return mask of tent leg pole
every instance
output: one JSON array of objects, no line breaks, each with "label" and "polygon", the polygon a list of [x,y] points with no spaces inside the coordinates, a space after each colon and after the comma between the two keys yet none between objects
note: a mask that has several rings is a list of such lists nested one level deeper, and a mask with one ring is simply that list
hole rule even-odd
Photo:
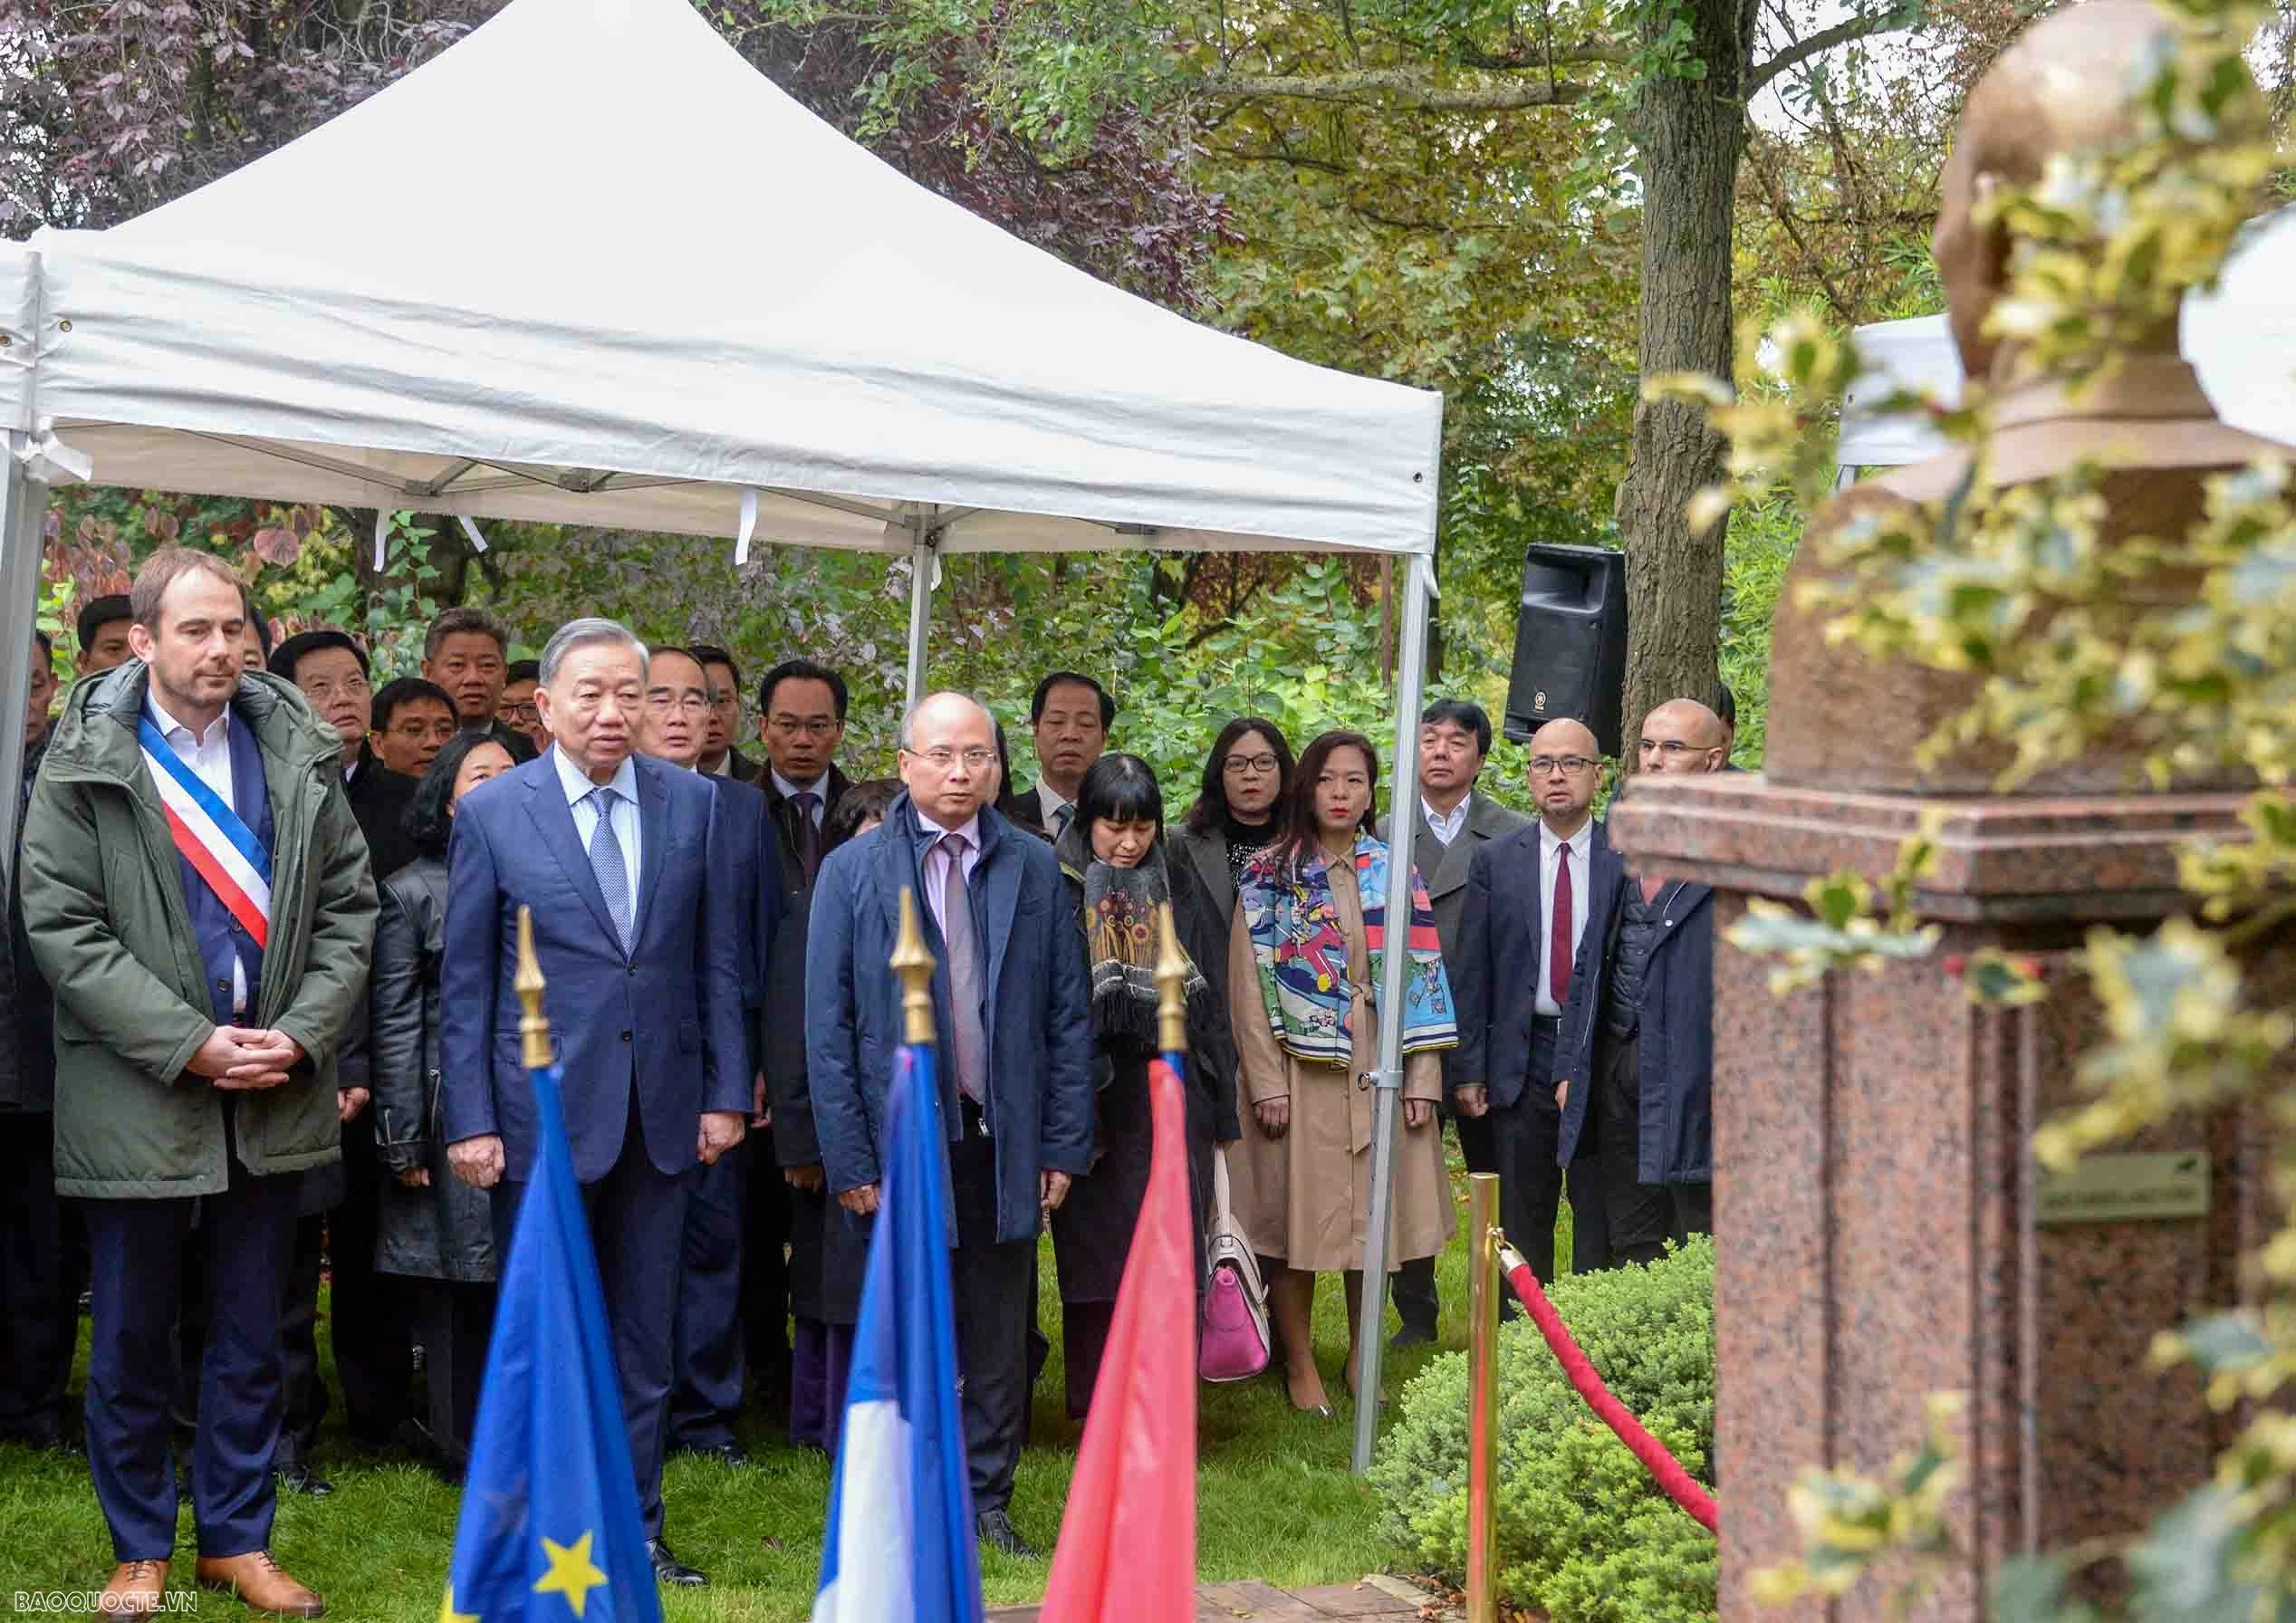
[{"label": "tent leg pole", "polygon": [[16,454],[29,442],[26,434],[11,430],[0,439],[0,869],[13,874],[24,750],[21,719],[26,712],[41,574],[47,486],[28,477]]},{"label": "tent leg pole", "polygon": [[929,628],[932,582],[938,541],[929,528],[930,514],[920,512],[913,522],[912,575],[906,686],[908,706],[913,707],[925,695],[927,632]]},{"label": "tent leg pole", "polygon": [[1390,823],[1390,861],[1386,901],[1387,941],[1379,994],[1379,1052],[1371,1143],[1370,1201],[1364,1250],[1364,1280],[1359,1324],[1359,1350],[1351,1471],[1359,1475],[1369,1473],[1376,1444],[1387,1299],[1398,1105],[1403,1080],[1402,1032],[1404,995],[1409,956],[1400,946],[1407,941],[1411,905],[1410,883],[1417,829],[1418,715],[1423,706],[1429,600],[1434,588],[1432,557],[1417,553],[1408,559],[1405,580],[1400,653],[1395,685],[1396,726]]}]

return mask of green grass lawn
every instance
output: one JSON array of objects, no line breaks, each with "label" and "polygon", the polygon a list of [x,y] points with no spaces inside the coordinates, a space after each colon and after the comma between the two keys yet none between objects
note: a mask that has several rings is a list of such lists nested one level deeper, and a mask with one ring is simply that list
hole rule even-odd
[{"label": "green grass lawn", "polygon": [[[1396,1553],[1372,1532],[1375,1508],[1368,1491],[1347,1473],[1352,1419],[1341,1374],[1347,1337],[1340,1281],[1326,1277],[1317,1297],[1318,1356],[1338,1413],[1332,1421],[1291,1412],[1279,1382],[1268,1378],[1223,1388],[1199,1385],[1198,1572],[1204,1581],[1259,1577],[1280,1586],[1350,1582],[1388,1565]],[[680,1555],[709,1571],[712,1588],[668,1594],[665,1614],[680,1623],[722,1618],[772,1623],[805,1618],[816,1585],[830,1465],[820,1455],[791,1448],[754,1416],[743,1437],[754,1462],[745,1470],[673,1458],[666,1480],[667,1534]],[[420,1469],[360,1455],[341,1432],[336,1407],[316,1460],[337,1491],[323,1502],[283,1494],[273,1549],[281,1561],[328,1599],[331,1618],[429,1621],[437,1616],[460,1494]],[[18,1589],[98,1589],[111,1570],[110,1545],[82,1459],[0,1446],[0,1605]],[[1054,1544],[1081,1430],[1063,1415],[1058,1296],[1048,1241],[1042,1252],[1044,1325],[1054,1349],[1037,1390],[1034,1429],[1021,1465],[1013,1515],[1023,1534],[1049,1553]],[[1042,1594],[1049,1565],[982,1553],[989,1604],[1031,1601]],[[1439,1261],[1444,1349],[1462,1347],[1466,1301],[1463,1237]],[[1435,1354],[1424,1347],[1388,1359],[1386,1384],[1391,1396]],[[194,1533],[187,1503],[171,1582],[189,1591]],[[1567,1207],[1557,1253],[1569,1256]],[[206,1595],[202,1609],[236,1607]]]}]

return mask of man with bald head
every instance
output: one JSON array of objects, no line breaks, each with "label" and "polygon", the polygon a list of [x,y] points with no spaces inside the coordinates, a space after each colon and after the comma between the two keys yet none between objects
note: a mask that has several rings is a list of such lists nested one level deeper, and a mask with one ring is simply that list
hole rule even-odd
[{"label": "man with bald head", "polygon": [[1085,945],[1052,845],[1011,823],[992,806],[1000,779],[993,719],[975,699],[941,692],[917,704],[901,726],[899,764],[904,788],[877,829],[841,846],[821,862],[810,918],[806,1011],[807,1080],[828,1187],[851,1214],[877,1210],[884,1148],[879,1140],[894,1055],[902,1040],[901,984],[888,964],[897,945],[902,891],[913,892],[932,956],[938,1080],[954,1209],[953,1279],[966,1454],[980,1540],[1009,1554],[1033,1555],[1007,1514],[1025,1426],[1037,1234],[1091,1157],[1097,1059],[1090,1026]]},{"label": "man with bald head", "polygon": [[[1709,886],[1614,867],[1593,886],[1584,948],[1571,983],[1558,1041],[1555,1098],[1561,1118],[1561,1157],[1565,1165],[1590,1145],[1601,1166],[1610,1264],[1653,1262],[1691,1234],[1712,1232],[1711,1114],[1713,908]],[[1661,704],[1646,717],[1636,744],[1640,772],[1660,773],[1715,773],[1727,764],[1727,730],[1712,708],[1686,697]]]},{"label": "man with bald head", "polygon": [[[1540,813],[1535,824],[1482,844],[1469,865],[1460,923],[1447,957],[1457,1003],[1460,1042],[1446,1070],[1450,1102],[1463,1123],[1484,1122],[1501,1185],[1502,1224],[1543,1283],[1554,1278],[1554,1229],[1565,1179],[1559,1153],[1562,1118],[1553,1090],[1557,1042],[1589,916],[1590,898],[1617,885],[1619,865],[1590,809],[1602,778],[1600,749],[1590,730],[1575,719],[1558,719],[1543,725],[1530,740],[1528,785]],[[1608,1264],[1607,1216],[1598,1163],[1590,1154],[1569,1165],[1569,1186],[1573,1218],[1572,1272],[1590,1272]]]}]

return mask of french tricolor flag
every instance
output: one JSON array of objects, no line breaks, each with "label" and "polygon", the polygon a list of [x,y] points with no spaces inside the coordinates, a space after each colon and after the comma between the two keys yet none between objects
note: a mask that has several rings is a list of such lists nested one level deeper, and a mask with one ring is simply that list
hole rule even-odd
[{"label": "french tricolor flag", "polygon": [[820,1586],[810,1618],[816,1623],[981,1623],[984,1609],[957,1383],[940,1109],[930,1047],[901,1048],[889,1097],[881,1201],[871,1240],[857,1325],[842,1436],[831,1490]]},{"label": "french tricolor flag", "polygon": [[159,793],[176,847],[261,948],[266,946],[271,900],[272,859],[253,832],[215,791],[178,757],[148,715],[139,722],[139,735],[145,762]]}]

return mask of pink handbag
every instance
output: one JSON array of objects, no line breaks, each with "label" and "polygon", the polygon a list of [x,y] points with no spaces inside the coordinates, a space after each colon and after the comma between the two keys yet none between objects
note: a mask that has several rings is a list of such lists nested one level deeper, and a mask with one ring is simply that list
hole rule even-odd
[{"label": "pink handbag", "polygon": [[1214,1184],[1215,1211],[1206,1243],[1207,1282],[1202,1312],[1198,1374],[1208,1382],[1230,1382],[1254,1378],[1269,1366],[1270,1340],[1264,1287],[1253,1247],[1232,1213],[1225,1146],[1215,1149]]}]

